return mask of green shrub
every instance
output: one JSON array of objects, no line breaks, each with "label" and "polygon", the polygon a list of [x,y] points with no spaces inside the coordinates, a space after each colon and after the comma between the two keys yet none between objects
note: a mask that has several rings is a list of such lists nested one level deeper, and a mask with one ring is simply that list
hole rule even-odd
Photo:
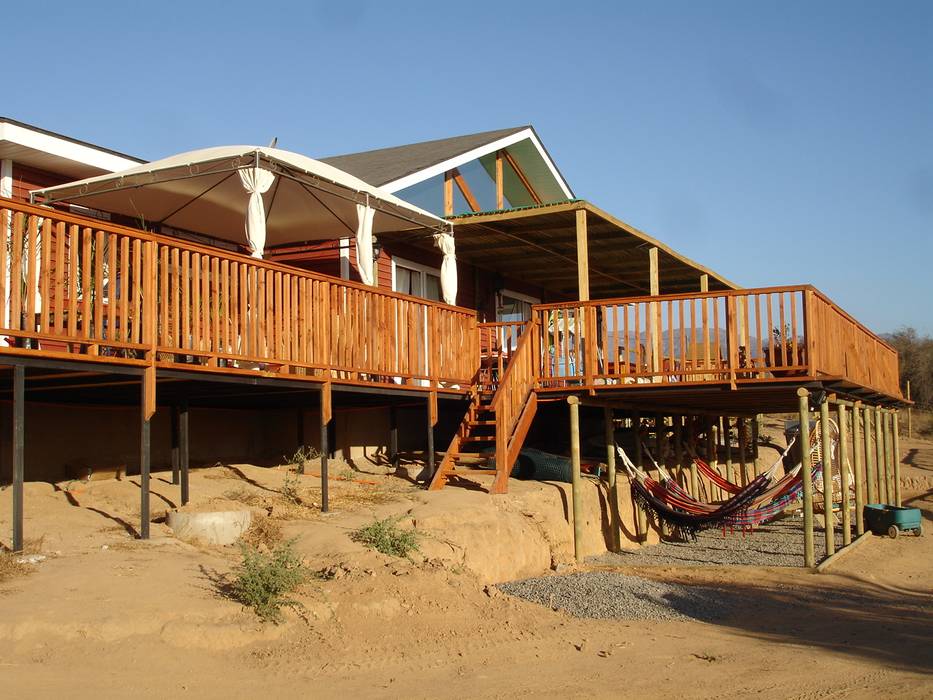
[{"label": "green shrub", "polygon": [[400,517],[377,520],[370,524],[353,532],[350,537],[355,541],[361,543],[386,555],[400,557],[405,557],[419,549],[418,539],[419,535],[415,530],[404,530],[397,527]]},{"label": "green shrub", "polygon": [[242,561],[236,572],[236,577],[231,586],[231,592],[234,598],[243,604],[252,608],[263,621],[281,622],[283,608],[302,609],[301,603],[286,596],[307,580],[309,574],[303,566],[299,555],[294,552],[294,539],[280,544],[267,554],[241,544]]}]

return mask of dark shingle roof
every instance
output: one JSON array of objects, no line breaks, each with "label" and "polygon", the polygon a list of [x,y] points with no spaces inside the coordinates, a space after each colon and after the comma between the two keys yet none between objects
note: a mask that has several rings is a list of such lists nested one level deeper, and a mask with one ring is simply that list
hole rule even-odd
[{"label": "dark shingle roof", "polygon": [[355,176],[374,186],[381,186],[409,175],[530,127],[526,125],[512,128],[490,131],[363,152],[320,158],[320,160]]}]

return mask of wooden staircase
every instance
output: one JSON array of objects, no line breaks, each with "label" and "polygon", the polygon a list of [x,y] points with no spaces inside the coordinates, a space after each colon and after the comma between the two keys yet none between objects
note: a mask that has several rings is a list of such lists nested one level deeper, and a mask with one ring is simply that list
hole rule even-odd
[{"label": "wooden staircase", "polygon": [[441,490],[451,478],[485,476],[494,477],[488,492],[496,494],[506,493],[510,474],[532,423],[537,409],[537,397],[534,391],[535,386],[538,332],[535,324],[529,323],[519,338],[517,346],[510,354],[507,365],[499,364],[501,374],[481,374],[472,394],[470,404],[429,486],[429,490]]}]

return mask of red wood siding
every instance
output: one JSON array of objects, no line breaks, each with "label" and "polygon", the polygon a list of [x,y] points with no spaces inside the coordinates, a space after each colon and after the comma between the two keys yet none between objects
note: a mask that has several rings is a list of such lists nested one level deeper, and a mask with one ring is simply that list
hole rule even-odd
[{"label": "red wood siding", "polygon": [[29,202],[29,194],[31,190],[63,184],[74,179],[63,175],[51,173],[26,166],[14,162],[12,169],[13,188],[12,199]]}]

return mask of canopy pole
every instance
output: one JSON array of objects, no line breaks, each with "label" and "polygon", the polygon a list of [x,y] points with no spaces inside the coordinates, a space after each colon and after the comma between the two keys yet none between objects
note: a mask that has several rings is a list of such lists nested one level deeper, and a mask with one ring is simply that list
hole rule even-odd
[{"label": "canopy pole", "polygon": [[12,511],[13,526],[12,539],[12,551],[17,552],[22,551],[24,543],[24,431],[25,413],[24,409],[25,399],[25,367],[21,364],[15,364],[13,370],[13,411],[12,430],[13,434],[12,449],[13,466]]}]

